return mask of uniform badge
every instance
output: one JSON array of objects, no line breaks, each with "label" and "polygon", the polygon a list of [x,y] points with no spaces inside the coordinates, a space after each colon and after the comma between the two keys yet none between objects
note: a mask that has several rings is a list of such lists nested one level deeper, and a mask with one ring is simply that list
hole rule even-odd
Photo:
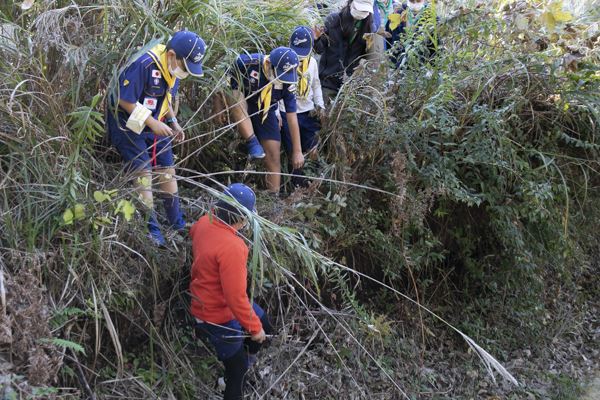
[{"label": "uniform badge", "polygon": [[125,79],[123,82],[123,84],[124,86],[128,86],[130,82],[129,80]]},{"label": "uniform badge", "polygon": [[160,71],[158,70],[152,70],[152,77],[155,78],[161,78],[161,76],[162,76]]},{"label": "uniform badge", "polygon": [[259,72],[256,70],[252,70],[250,73],[250,77],[255,79],[259,79]]},{"label": "uniform badge", "polygon": [[159,78],[155,78],[154,80],[154,84],[157,85],[159,85],[160,81],[160,80]]},{"label": "uniform badge", "polygon": [[288,91],[291,93],[295,93],[297,89],[296,85],[294,84],[290,84],[288,87]]},{"label": "uniform badge", "polygon": [[300,39],[302,38],[295,38],[293,43],[295,47],[296,46],[297,46],[308,41],[308,39],[306,38]]},{"label": "uniform badge", "polygon": [[156,110],[157,106],[157,99],[153,98],[145,98],[143,102],[143,106],[148,109],[153,111]]}]

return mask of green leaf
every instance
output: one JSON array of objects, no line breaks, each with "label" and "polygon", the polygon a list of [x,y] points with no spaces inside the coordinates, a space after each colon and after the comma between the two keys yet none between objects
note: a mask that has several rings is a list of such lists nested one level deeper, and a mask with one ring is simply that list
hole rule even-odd
[{"label": "green leaf", "polygon": [[[140,186],[147,187],[151,186],[151,180],[149,177],[145,176],[143,177],[139,177],[137,181]],[[170,178],[165,178],[168,179]]]},{"label": "green leaf", "polygon": [[135,211],[135,206],[130,202],[132,201],[121,199],[123,200],[120,200],[115,210],[115,214],[121,212],[126,221],[130,221]]},{"label": "green leaf", "polygon": [[101,203],[106,200],[110,200],[110,196],[100,191],[95,191],[93,195],[95,200],[99,203]]},{"label": "green leaf", "polygon": [[79,203],[76,203],[74,207],[74,216],[76,220],[80,220],[84,218],[85,218],[85,207],[83,204]]},{"label": "green leaf", "polygon": [[63,214],[63,221],[65,225],[69,225],[73,223],[74,216],[73,212],[69,207]]},{"label": "green leaf", "polygon": [[42,339],[38,340],[42,343],[45,343],[53,345],[59,347],[67,348],[75,352],[77,352],[85,355],[85,349],[79,344],[68,340],[57,338],[52,338],[50,339]]},{"label": "green leaf", "polygon": [[93,98],[91,104],[91,108],[95,108],[98,104],[100,100],[102,97],[100,93],[97,93]]}]

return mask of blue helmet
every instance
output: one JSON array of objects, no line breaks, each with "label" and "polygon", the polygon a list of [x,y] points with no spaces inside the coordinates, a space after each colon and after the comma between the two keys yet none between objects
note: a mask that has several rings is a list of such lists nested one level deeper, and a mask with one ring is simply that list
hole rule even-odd
[{"label": "blue helmet", "polygon": [[193,76],[199,77],[203,75],[202,60],[205,54],[206,48],[205,42],[194,32],[183,30],[175,33],[169,42],[170,46],[179,58],[183,58],[187,71]]},{"label": "blue helmet", "polygon": [[251,188],[244,184],[240,183],[232,184],[224,190],[224,194],[229,196],[236,200],[240,204],[249,211],[254,212],[256,211],[255,204],[256,206],[256,196],[254,192]]},{"label": "blue helmet", "polygon": [[295,28],[290,38],[290,48],[297,54],[299,58],[304,58],[310,55],[312,51],[314,41],[313,36],[312,30],[308,27],[304,26],[300,26]]},{"label": "blue helmet", "polygon": [[299,62],[297,54],[291,49],[287,47],[279,47],[271,51],[269,58],[272,65],[275,70],[275,72],[277,79],[284,83],[292,84],[296,84],[298,80],[297,69]]}]

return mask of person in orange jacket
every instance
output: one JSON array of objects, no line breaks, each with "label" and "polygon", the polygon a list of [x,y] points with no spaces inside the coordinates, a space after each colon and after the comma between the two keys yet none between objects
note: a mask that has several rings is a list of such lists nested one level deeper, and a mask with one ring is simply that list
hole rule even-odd
[{"label": "person in orange jacket", "polygon": [[273,329],[264,310],[255,303],[251,303],[246,292],[247,288],[247,263],[249,249],[238,232],[248,223],[247,212],[255,212],[256,197],[252,189],[242,183],[236,183],[229,186],[223,193],[230,199],[219,201],[211,212],[201,217],[192,227],[190,233],[192,243],[193,261],[191,272],[190,292],[192,297],[190,311],[195,320],[195,331],[198,337],[206,338],[215,349],[219,360],[223,362],[225,369],[225,387],[224,400],[242,400],[244,376],[256,360],[258,352],[266,338],[266,333],[272,333]]}]

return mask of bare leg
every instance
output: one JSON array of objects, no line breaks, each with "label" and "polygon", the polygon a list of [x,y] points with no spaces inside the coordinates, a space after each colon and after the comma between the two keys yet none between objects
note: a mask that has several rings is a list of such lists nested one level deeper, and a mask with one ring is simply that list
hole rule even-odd
[{"label": "bare leg", "polygon": [[233,103],[231,112],[234,120],[237,124],[240,135],[244,140],[250,139],[254,134],[251,120],[249,116],[247,108],[247,103],[244,94],[240,91],[235,90],[233,93],[232,103]]},{"label": "bare leg", "polygon": [[174,195],[178,192],[178,187],[177,182],[175,178],[175,168],[161,168],[156,171],[158,176],[159,182],[159,186],[162,193]]},{"label": "bare leg", "polygon": [[150,209],[154,208],[153,207],[153,196],[151,187],[152,185],[152,176],[150,170],[140,170],[135,172],[135,189],[144,205]]},{"label": "bare leg", "polygon": [[265,140],[261,142],[266,154],[265,161],[266,168],[269,173],[266,178],[266,184],[268,192],[278,193],[280,188],[281,175],[280,146],[280,142],[275,140]]}]

